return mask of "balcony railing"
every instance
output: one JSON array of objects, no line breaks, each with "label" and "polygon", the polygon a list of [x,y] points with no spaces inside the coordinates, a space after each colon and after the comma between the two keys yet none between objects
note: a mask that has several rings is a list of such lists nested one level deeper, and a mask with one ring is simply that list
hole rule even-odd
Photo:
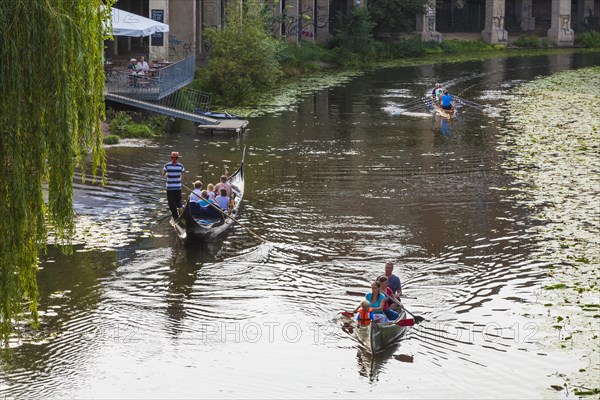
[{"label": "balcony railing", "polygon": [[107,93],[116,94],[142,100],[152,100],[157,101],[175,92],[193,81],[195,61],[193,56],[163,67],[151,70],[142,75],[137,75],[133,70],[114,70],[107,74],[106,89]]}]

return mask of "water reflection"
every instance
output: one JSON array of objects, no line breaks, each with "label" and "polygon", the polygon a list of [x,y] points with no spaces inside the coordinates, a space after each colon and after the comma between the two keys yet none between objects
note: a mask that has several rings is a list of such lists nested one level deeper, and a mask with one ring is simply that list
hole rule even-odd
[{"label": "water reflection", "polygon": [[[198,136],[189,126],[162,139],[144,141],[140,146],[108,148],[109,186],[76,185],[75,197],[79,229],[83,228],[73,257],[51,251],[42,261],[39,281],[45,341],[14,348],[14,369],[0,368],[0,381],[8,382],[7,396],[83,397],[172,396],[198,393],[198,379],[202,379],[201,393],[208,396],[293,397],[306,393],[318,397],[352,397],[358,394],[397,395],[400,376],[407,396],[441,398],[470,396],[472,387],[482,388],[479,397],[538,397],[549,384],[548,365],[569,365],[550,354],[540,355],[536,343],[544,339],[519,314],[539,315],[547,311],[536,299],[546,267],[532,261],[540,245],[531,239],[530,210],[513,201],[509,178],[501,170],[504,155],[497,149],[495,117],[467,109],[444,130],[434,115],[408,116],[391,115],[384,108],[423,96],[436,81],[444,82],[462,97],[501,108],[510,89],[519,82],[558,69],[600,63],[596,55],[579,55],[572,57],[545,57],[498,60],[375,71],[342,87],[319,90],[288,112],[252,119],[250,132],[237,139]],[[180,246],[169,222],[161,169],[170,150],[181,150],[186,169],[216,181],[224,165],[235,166],[244,145],[248,145],[245,198],[239,220],[270,242],[262,245],[236,224],[222,240],[206,246]],[[368,359],[334,318],[357,302],[345,293],[348,288],[367,288],[387,260],[393,261],[408,293],[419,300],[404,300],[413,313],[427,317],[427,322],[410,329],[405,339],[383,355]],[[300,326],[303,340],[293,342],[279,336],[256,343],[215,335],[203,341],[210,323],[239,323],[241,329],[255,323],[263,327]],[[427,386],[408,383],[421,381],[429,377]],[[315,336],[317,325],[327,329]]]}]

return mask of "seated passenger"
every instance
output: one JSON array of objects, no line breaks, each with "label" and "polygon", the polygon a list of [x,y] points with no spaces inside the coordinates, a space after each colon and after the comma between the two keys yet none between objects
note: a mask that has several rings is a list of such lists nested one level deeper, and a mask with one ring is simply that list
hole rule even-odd
[{"label": "seated passenger", "polygon": [[451,110],[452,108],[452,97],[447,90],[445,90],[443,95],[441,98],[441,103],[442,109],[447,110]]},{"label": "seated passenger", "polygon": [[225,188],[227,192],[227,196],[231,197],[232,192],[231,185],[227,180],[227,176],[223,175],[222,177],[221,175],[220,181],[215,187],[215,192],[220,193],[221,188]]},{"label": "seated passenger", "polygon": [[201,181],[198,180],[194,182],[194,189],[192,193],[190,194],[189,201],[199,202],[201,199],[202,185],[203,185]]},{"label": "seated passenger", "polygon": [[357,320],[359,324],[365,326],[370,325],[370,324],[373,319],[373,315],[372,311],[370,307],[370,303],[366,300],[362,300],[361,307],[358,311]]},{"label": "seated passenger", "polygon": [[438,82],[437,84],[436,82],[435,87],[432,92],[432,98],[436,101],[437,101],[439,97],[439,93],[442,91],[441,86]]},{"label": "seated passenger", "polygon": [[[388,322],[387,318],[383,312],[383,304],[385,301],[385,297],[380,291],[380,285],[377,281],[372,283],[372,292],[366,294],[365,299],[369,302],[371,310],[373,314],[373,320],[379,322]],[[362,305],[362,301],[361,304],[353,311],[356,313]]]},{"label": "seated passenger", "polygon": [[199,202],[200,206],[204,207],[208,207],[210,206],[209,203],[213,203],[214,205],[214,201],[209,197],[208,192],[207,190],[202,190],[201,194],[201,198]]},{"label": "seated passenger", "polygon": [[227,192],[225,188],[222,188],[219,196],[216,196],[216,202],[222,210],[227,211],[229,207],[230,202],[230,198],[227,196]]},{"label": "seated passenger", "polygon": [[213,184],[211,183],[210,182],[207,186],[207,189],[209,196],[210,199],[214,200],[216,196],[215,192],[215,188]]},{"label": "seated passenger", "polygon": [[395,311],[390,308],[391,304],[396,304],[390,299],[395,297],[394,296],[392,289],[388,287],[388,278],[384,275],[378,278],[377,280],[380,284],[381,288],[381,292],[385,295],[388,300],[385,300],[383,304],[383,312],[389,320],[396,320],[399,314]]}]

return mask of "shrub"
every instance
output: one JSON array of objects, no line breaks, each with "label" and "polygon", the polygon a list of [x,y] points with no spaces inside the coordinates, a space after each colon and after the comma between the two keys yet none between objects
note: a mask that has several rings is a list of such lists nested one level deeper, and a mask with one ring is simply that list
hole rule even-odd
[{"label": "shrub", "polygon": [[407,57],[419,57],[423,56],[427,53],[426,49],[432,45],[423,43],[419,37],[415,37],[408,39],[401,39],[394,41],[391,45],[396,57],[400,58]]},{"label": "shrub", "polygon": [[225,27],[221,30],[209,29],[205,31],[205,38],[211,46],[211,51],[208,65],[200,76],[201,89],[210,92],[225,105],[236,105],[246,103],[263,90],[275,83],[282,74],[277,57],[279,46],[278,41],[269,35],[266,29],[266,23],[262,8],[258,0],[246,0],[241,8],[239,2],[232,2],[226,13],[228,17]]},{"label": "shrub", "polygon": [[583,47],[588,48],[600,48],[600,32],[596,31],[587,31],[589,32],[584,32],[580,34],[576,37],[576,42]]},{"label": "shrub", "polygon": [[109,128],[112,133],[116,135],[123,135],[126,131],[128,124],[132,123],[132,119],[130,115],[123,111],[119,111],[114,114],[114,116],[109,125]]},{"label": "shrub", "polygon": [[155,114],[145,118],[146,114],[140,113],[130,113],[123,111],[119,111],[117,112],[109,112],[108,115],[111,119],[109,126],[110,131],[113,135],[117,135],[123,138],[131,137],[138,138],[145,138],[157,136],[164,134],[167,122],[167,118],[162,115]]},{"label": "shrub", "polygon": [[[331,59],[326,49],[319,45],[311,42],[303,41],[298,44],[282,41],[281,40],[277,55],[279,62],[288,75],[293,75],[296,73],[301,73],[313,71],[318,69],[318,62],[326,62]],[[294,71],[294,73],[289,72]]]},{"label": "shrub", "polygon": [[117,144],[119,143],[120,139],[120,137],[116,135],[108,135],[103,138],[103,143],[108,145]]},{"label": "shrub", "polygon": [[529,48],[533,48],[537,49],[540,48],[549,47],[550,43],[548,39],[541,41],[540,38],[534,35],[520,35],[514,43],[514,45],[518,47]]},{"label": "shrub", "polygon": [[152,130],[155,135],[161,135],[165,132],[167,125],[168,120],[166,116],[159,114],[153,114],[144,121],[144,124],[148,126]]},{"label": "shrub", "polygon": [[330,48],[342,48],[360,56],[361,61],[367,61],[375,59],[376,46],[373,31],[375,25],[371,18],[367,7],[355,7],[347,16],[342,15],[338,16],[340,28],[332,36],[329,43]]},{"label": "shrub", "polygon": [[144,124],[139,124],[133,123],[128,125],[127,126],[125,132],[125,137],[138,138],[149,138],[154,136],[153,130],[148,126]]}]

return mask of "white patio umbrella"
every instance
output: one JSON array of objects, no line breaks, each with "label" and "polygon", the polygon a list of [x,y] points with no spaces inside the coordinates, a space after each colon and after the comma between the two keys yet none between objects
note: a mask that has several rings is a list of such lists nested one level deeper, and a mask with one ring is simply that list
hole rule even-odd
[{"label": "white patio umbrella", "polygon": [[112,32],[113,36],[125,36],[138,37],[149,36],[158,32],[169,32],[169,25],[123,10],[112,7]]}]

